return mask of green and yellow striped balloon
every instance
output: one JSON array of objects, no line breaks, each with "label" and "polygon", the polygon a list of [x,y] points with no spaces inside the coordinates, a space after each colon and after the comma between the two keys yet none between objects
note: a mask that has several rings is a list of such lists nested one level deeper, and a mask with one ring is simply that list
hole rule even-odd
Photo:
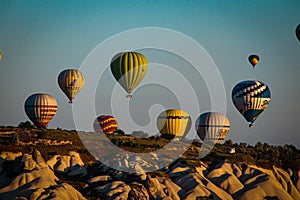
[{"label": "green and yellow striped balloon", "polygon": [[147,72],[148,68],[148,62],[145,56],[140,53],[136,52],[123,52],[114,56],[112,60],[110,65],[112,73],[114,77],[128,94],[127,97],[130,98],[132,97],[131,93],[132,93],[134,89],[138,86],[145,76]]}]

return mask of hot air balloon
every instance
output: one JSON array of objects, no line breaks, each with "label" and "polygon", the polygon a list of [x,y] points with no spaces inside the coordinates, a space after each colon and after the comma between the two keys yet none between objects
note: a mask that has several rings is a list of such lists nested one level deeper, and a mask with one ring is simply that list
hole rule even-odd
[{"label": "hot air balloon", "polygon": [[107,134],[111,134],[118,129],[118,125],[116,120],[113,116],[107,115],[102,115],[98,117],[97,117],[94,122],[94,128],[95,132],[103,132]]},{"label": "hot air balloon", "polygon": [[158,117],[157,122],[157,126],[161,135],[169,135],[179,138],[179,137],[183,137],[189,132],[191,125],[191,119],[188,113],[182,110],[168,109],[170,110],[163,111]]},{"label": "hot air balloon", "polygon": [[69,99],[69,103],[72,103],[73,100],[78,93],[83,87],[85,83],[85,80],[82,73],[78,70],[74,69],[66,69],[59,74],[58,78],[58,82],[59,86],[61,89]]},{"label": "hot air balloon", "polygon": [[258,65],[259,59],[260,59],[258,55],[250,55],[248,58],[249,61],[253,67],[253,69],[256,65],[257,63]]},{"label": "hot air balloon", "polygon": [[300,41],[300,24],[297,25],[299,26],[297,26],[295,31],[297,39]]},{"label": "hot air balloon", "polygon": [[55,98],[47,94],[40,93],[36,93],[28,97],[25,102],[24,109],[25,107],[25,112],[31,121],[38,127],[46,127],[47,125],[52,119],[55,115],[58,108]]},{"label": "hot air balloon", "polygon": [[221,113],[213,112],[207,112],[200,115],[197,120],[195,126],[197,133],[201,140],[206,141],[210,141],[214,143],[222,143],[226,137],[229,132],[230,128],[230,122],[228,118],[222,114]]},{"label": "hot air balloon", "polygon": [[119,53],[113,57],[110,66],[113,76],[128,94],[126,97],[131,99],[132,95],[131,94],[136,87],[138,86],[145,76],[147,72],[148,68],[148,62],[145,56],[140,53],[136,52],[122,52],[124,53]]},{"label": "hot air balloon", "polygon": [[265,109],[269,104],[271,95],[268,86],[263,83],[259,81],[247,80],[249,81],[243,81],[239,83],[233,88],[232,93],[232,99],[233,103],[238,110],[250,124],[249,127],[252,127],[254,122],[258,117]]},{"label": "hot air balloon", "polygon": [[0,62],[2,58],[2,51],[0,49]]}]

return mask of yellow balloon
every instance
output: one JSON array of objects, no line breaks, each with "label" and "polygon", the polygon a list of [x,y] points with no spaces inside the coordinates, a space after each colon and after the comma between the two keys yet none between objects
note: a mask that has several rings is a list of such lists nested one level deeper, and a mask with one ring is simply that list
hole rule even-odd
[{"label": "yellow balloon", "polygon": [[172,135],[178,137],[183,137],[187,134],[190,129],[191,125],[191,119],[188,113],[182,110],[169,109],[161,113],[158,117],[157,122],[157,126],[159,130],[162,135]]},{"label": "yellow balloon", "polygon": [[63,92],[64,92],[70,101],[68,102],[71,103],[75,97],[83,87],[85,83],[85,80],[83,75],[79,70],[73,69],[66,69],[59,74],[58,79],[58,83]]}]

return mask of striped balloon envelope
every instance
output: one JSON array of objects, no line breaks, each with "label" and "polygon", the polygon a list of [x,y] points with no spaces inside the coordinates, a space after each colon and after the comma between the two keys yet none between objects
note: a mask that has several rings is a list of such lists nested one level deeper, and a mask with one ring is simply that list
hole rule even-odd
[{"label": "striped balloon envelope", "polygon": [[131,98],[132,96],[131,94],[133,91],[140,83],[144,78],[147,72],[148,68],[148,62],[146,58],[143,54],[136,52],[123,52],[117,54],[113,57],[110,65],[111,71],[114,77],[127,93],[127,98]]},{"label": "striped balloon envelope", "polygon": [[214,112],[208,112],[201,114],[196,121],[195,127],[198,135],[202,141],[209,141],[215,143],[222,143],[228,134],[230,129],[230,122],[228,118],[224,115],[220,113]]},{"label": "striped balloon envelope", "polygon": [[111,134],[118,129],[118,125],[116,120],[113,116],[107,115],[100,115],[102,116],[97,117],[94,122],[94,128],[95,132],[103,132],[107,134]]},{"label": "striped balloon envelope", "polygon": [[85,83],[85,80],[83,75],[79,70],[73,69],[66,69],[59,74],[58,79],[58,84],[61,89],[69,99],[69,103],[72,103],[75,97],[83,87]]},{"label": "striped balloon envelope", "polygon": [[157,127],[159,131],[162,135],[172,135],[178,137],[183,137],[189,132],[191,125],[191,119],[188,113],[182,110],[169,109],[169,110],[164,111],[158,116],[157,121]]},{"label": "striped balloon envelope", "polygon": [[249,127],[252,127],[254,122],[258,117],[265,109],[269,104],[271,97],[271,93],[269,87],[265,84],[259,81],[249,80],[245,81],[243,81],[239,83],[233,88],[232,93],[232,99],[233,103],[237,109],[244,117],[250,123]]},{"label": "striped balloon envelope", "polygon": [[51,120],[52,120],[55,115],[58,108],[56,99],[53,97],[47,94],[39,93],[37,93],[32,95],[27,98],[24,105],[25,111],[25,112],[31,121],[38,127],[46,127]]}]

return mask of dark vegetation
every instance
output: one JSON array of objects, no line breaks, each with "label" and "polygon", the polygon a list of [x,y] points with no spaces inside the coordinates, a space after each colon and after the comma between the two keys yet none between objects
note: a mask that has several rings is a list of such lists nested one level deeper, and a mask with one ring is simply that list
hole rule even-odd
[{"label": "dark vegetation", "polygon": [[[64,155],[71,151],[79,152],[84,163],[93,163],[95,159],[84,146],[78,134],[75,130],[64,130],[60,128],[55,129],[35,128],[29,121],[21,122],[18,127],[0,127],[0,151],[31,153],[35,148],[38,149],[46,160],[56,154]],[[233,143],[230,139],[221,144],[216,144],[210,153],[205,157],[200,159],[204,163],[211,164],[221,162],[231,162],[239,164],[253,164],[264,168],[269,169],[275,166],[285,169],[291,168],[300,170],[300,151],[292,145],[275,146],[265,143],[258,142],[254,147],[246,143]],[[136,137],[131,135],[126,135],[120,128],[115,134],[105,135],[112,143],[125,150],[133,152],[152,152],[161,149],[170,142],[171,137],[164,137],[154,136],[143,138],[148,134],[135,132]],[[180,157],[181,161],[187,164],[191,167],[195,167],[200,164],[200,160],[198,153],[201,148],[205,148],[201,142],[197,141],[186,141],[191,143],[187,151]],[[53,145],[45,144],[48,140],[55,141],[69,141],[73,144]],[[231,148],[235,148],[235,153],[230,153]],[[36,141],[46,141],[35,144]],[[100,133],[90,133],[93,134],[102,134]]]},{"label": "dark vegetation", "polygon": [[[81,141],[76,131],[72,130],[73,131],[58,129],[54,129],[36,128],[29,126],[24,127],[20,128],[12,127],[6,127],[2,126],[0,129],[0,152],[13,152],[32,153],[34,149],[38,149],[41,153],[43,157],[47,160],[54,155],[63,155],[68,154],[69,151],[75,151],[81,154],[83,162],[87,163],[96,160],[88,151],[84,146]],[[56,142],[65,141],[70,141],[72,144],[58,145],[51,145],[47,144],[47,141],[58,141]]]}]

